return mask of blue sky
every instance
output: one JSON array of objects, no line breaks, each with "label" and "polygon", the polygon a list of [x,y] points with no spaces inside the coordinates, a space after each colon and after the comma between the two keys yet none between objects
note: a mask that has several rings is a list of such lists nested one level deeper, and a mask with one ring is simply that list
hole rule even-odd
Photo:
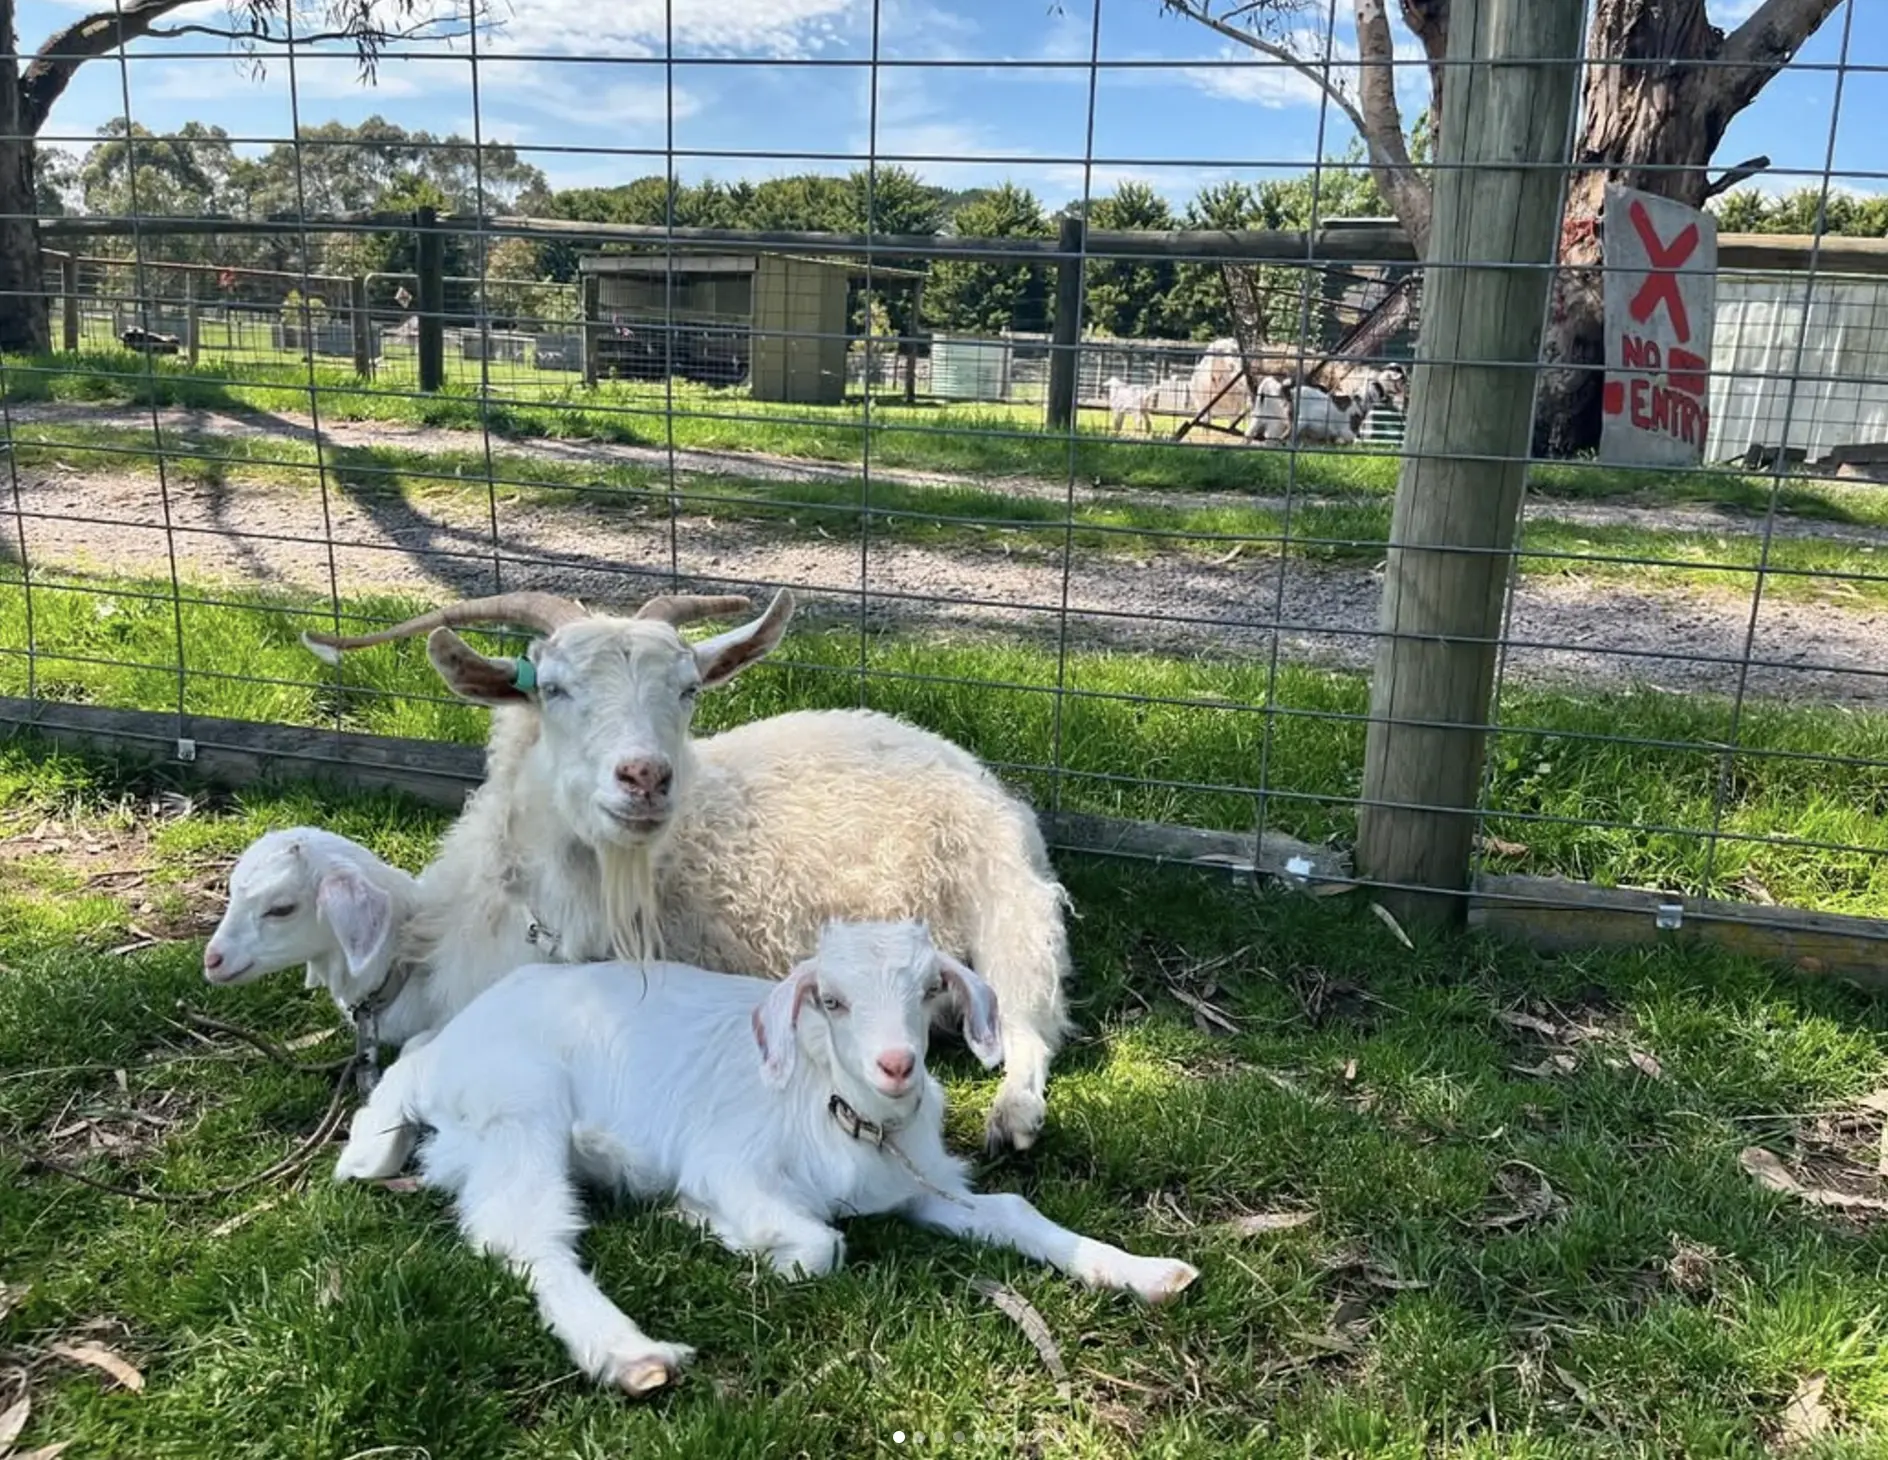
[{"label": "blue sky", "polygon": [[[197,119],[259,142],[291,136],[294,125],[381,115],[409,127],[482,136],[516,144],[560,186],[606,185],[660,170],[669,138],[680,155],[676,171],[688,181],[846,168],[873,149],[944,185],[967,186],[1015,178],[1052,205],[1141,178],[1179,202],[1208,182],[1302,172],[1320,151],[1339,152],[1352,136],[1340,112],[1320,105],[1311,83],[1273,65],[1239,64],[1248,54],[1148,0],[554,0],[481,0],[504,24],[480,38],[476,103],[468,42],[386,62],[377,87],[359,86],[350,60],[333,50],[275,62],[255,81],[208,38],[141,42],[123,64],[114,58],[88,64],[55,109],[46,136],[58,145],[80,148],[102,122],[126,113],[157,132]],[[1777,168],[1820,176],[1832,138],[1837,178],[1858,191],[1888,191],[1888,69],[1845,75],[1836,107],[1845,25],[1851,66],[1888,68],[1888,2],[1849,0],[1728,134],[1719,161],[1768,152]],[[68,0],[22,0],[17,16],[24,49],[97,6]],[[1427,93],[1414,40],[1399,32],[1399,53],[1412,60],[1402,87],[1411,119]],[[1335,58],[1353,54],[1349,0],[1336,0]],[[1714,0],[1709,13],[1726,26],[1755,9],[1755,0]],[[1101,60],[1158,64],[1088,72],[1098,4]],[[220,23],[221,3],[181,10],[173,19]],[[665,76],[665,15],[673,19],[672,53],[687,60]],[[1330,0],[1305,6],[1305,23],[1319,31]],[[1780,190],[1811,180],[1779,173],[1767,185]],[[868,68],[876,38],[880,58],[916,64]]]}]

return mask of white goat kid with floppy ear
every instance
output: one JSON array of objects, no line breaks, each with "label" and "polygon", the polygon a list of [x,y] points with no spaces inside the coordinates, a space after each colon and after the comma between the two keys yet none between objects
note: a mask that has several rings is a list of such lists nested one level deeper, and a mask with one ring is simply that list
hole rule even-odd
[{"label": "white goat kid with floppy ear", "polygon": [[[427,979],[443,974],[468,996],[524,963],[664,956],[734,973],[773,978],[808,953],[826,920],[926,919],[940,947],[975,967],[1005,1001],[1004,1078],[988,1117],[990,1144],[1028,1147],[1042,1124],[1048,1064],[1066,1031],[1064,982],[1069,970],[1064,901],[1033,813],[972,755],[943,738],[886,715],[863,711],[804,711],[768,718],[698,741],[688,731],[696,691],[723,683],[775,647],[793,609],[784,592],[752,623],[689,646],[676,626],[746,605],[740,598],[656,598],[631,619],[592,614],[568,599],[526,593],[464,603],[363,638],[305,637],[324,656],[429,631],[428,656],[453,692],[495,710],[486,778],[425,872],[408,937]],[[488,658],[464,644],[451,624],[520,623],[538,632],[523,658]]]},{"label": "white goat kid with floppy ear", "polygon": [[670,1382],[692,1350],[651,1339],[595,1286],[573,1250],[582,1227],[575,1182],[611,1185],[640,1198],[672,1197],[731,1250],[757,1254],[782,1274],[822,1275],[844,1260],[835,1216],[897,1212],[922,1225],[1020,1251],[1090,1284],[1164,1302],[1198,1276],[1186,1262],[1137,1256],[1058,1226],[1017,1194],[975,1195],[942,1141],[945,1095],[924,1064],[931,1025],[948,1006],[963,1010],[966,1041],[987,1065],[1000,1058],[997,996],[972,970],[937,949],[921,923],[832,923],[821,932],[815,953],[779,982],[710,973],[685,965],[546,965],[524,968],[479,997],[420,1049],[397,1060],[358,1115],[335,1179],[388,1178],[405,1164],[421,1127],[434,1131],[420,1152],[422,1181],[455,1194],[462,1231],[480,1249],[505,1258],[530,1281],[545,1321],[589,1375],[638,1394]]},{"label": "white goat kid with floppy ear", "polygon": [[[348,839],[310,826],[267,832],[244,850],[231,872],[228,904],[203,954],[204,977],[213,984],[232,987],[296,965],[307,965],[306,986],[327,988],[342,1011],[354,1016],[367,1007],[383,1013],[400,991],[394,984],[400,930],[416,901],[417,880]],[[388,1038],[404,1039],[428,1026],[427,1016],[416,1008],[409,1020],[385,1030]]]}]

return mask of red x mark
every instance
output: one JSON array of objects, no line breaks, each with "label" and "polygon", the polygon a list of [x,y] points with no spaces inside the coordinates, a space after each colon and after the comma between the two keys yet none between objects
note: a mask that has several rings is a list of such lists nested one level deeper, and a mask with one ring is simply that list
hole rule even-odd
[{"label": "red x mark", "polygon": [[1668,246],[1661,242],[1642,203],[1636,199],[1629,206],[1629,216],[1647,252],[1652,271],[1630,303],[1629,312],[1635,321],[1644,324],[1661,302],[1665,304],[1678,339],[1687,342],[1690,337],[1688,316],[1680,293],[1675,270],[1687,261],[1697,246],[1700,236],[1696,222],[1689,224]]}]

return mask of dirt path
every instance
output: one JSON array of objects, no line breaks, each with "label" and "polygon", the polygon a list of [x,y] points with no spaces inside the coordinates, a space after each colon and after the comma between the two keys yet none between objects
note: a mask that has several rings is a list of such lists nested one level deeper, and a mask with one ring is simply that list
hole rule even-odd
[{"label": "dirt path", "polygon": [[[393,496],[331,497],[325,522],[320,495],[288,486],[172,486],[170,506],[178,571],[191,579],[299,590],[320,604],[334,580],[344,592],[384,588],[433,599],[491,590],[495,583],[490,506],[452,491],[412,502]],[[1268,656],[1276,623],[1286,658],[1358,668],[1370,659],[1379,581],[1369,568],[1317,566],[1251,554],[1214,561],[1179,555],[1077,559],[1067,578],[1067,633],[1079,645],[1230,657]],[[858,543],[698,518],[671,523],[661,511],[531,503],[514,493],[497,503],[503,587],[547,586],[604,604],[637,597],[651,574],[667,576],[672,561],[692,584],[789,584],[804,590],[809,618],[858,619],[862,554]],[[1639,682],[1676,690],[1734,691],[1749,616],[1749,601],[1727,595],[1655,591],[1565,576],[1523,579],[1515,606],[1511,676],[1591,685]],[[1066,575],[1052,535],[1038,547],[966,549],[872,540],[863,555],[868,621],[1028,633],[1052,640],[1061,629]],[[53,472],[21,475],[28,558],[40,578],[71,571],[164,576],[170,570],[161,499],[155,478]],[[1888,707],[1888,680],[1870,673],[1888,666],[1888,615],[1772,601],[1760,618],[1749,687],[1752,694]],[[0,552],[15,554],[13,523]]]},{"label": "dirt path", "polygon": [[[681,449],[570,439],[504,439],[491,439],[493,454],[571,465],[629,465],[676,471],[677,476],[737,476],[778,482],[857,481],[858,464],[817,461],[758,452]],[[1285,497],[1241,493],[1094,486],[1026,476],[995,476],[874,466],[873,479],[907,486],[970,487],[1060,502],[1154,501],[1178,508],[1225,507],[1230,501],[1257,508],[1284,509]],[[1758,536],[1764,529],[1763,516],[1707,506],[1654,506],[1533,499],[1527,516],[1592,527],[1619,526],[1731,536]],[[156,412],[166,449],[181,449],[188,437],[275,438],[313,446],[318,438],[313,418],[295,413],[267,414],[170,408]],[[480,432],[389,422],[334,421],[323,418],[318,439],[339,447],[400,449],[428,453],[483,453],[487,438]],[[14,428],[30,438],[33,425],[87,425],[149,432],[154,422],[149,408],[75,403],[33,403],[8,408]],[[1888,529],[1778,516],[1772,529],[1776,536],[1888,545]],[[1307,491],[1294,498],[1300,504],[1338,499]]]}]

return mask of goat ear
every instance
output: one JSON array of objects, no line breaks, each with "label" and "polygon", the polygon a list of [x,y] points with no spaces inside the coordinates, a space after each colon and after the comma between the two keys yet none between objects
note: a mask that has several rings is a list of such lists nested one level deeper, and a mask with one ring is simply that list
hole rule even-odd
[{"label": "goat ear", "polygon": [[816,984],[817,966],[812,959],[799,964],[771,990],[753,1012],[752,1023],[756,1041],[761,1053],[763,1079],[773,1089],[783,1088],[792,1072],[797,1058],[796,1026],[801,1008]]},{"label": "goat ear", "polygon": [[392,899],[387,892],[350,868],[336,868],[323,875],[317,887],[316,909],[336,936],[352,976],[356,976],[384,952],[392,931]]},{"label": "goat ear", "polygon": [[995,993],[988,983],[966,965],[940,950],[937,954],[938,967],[951,988],[963,1015],[963,1033],[969,1047],[986,1068],[992,1068],[1002,1061],[998,1007]]},{"label": "goat ear", "polygon": [[712,687],[724,683],[771,652],[778,643],[796,606],[791,592],[784,589],[778,592],[760,618],[738,628],[706,639],[693,647],[703,687]]},{"label": "goat ear", "polygon": [[436,671],[453,693],[471,702],[491,706],[518,703],[529,698],[520,685],[520,666],[530,662],[509,657],[489,657],[478,653],[448,627],[438,627],[427,638],[427,654]]}]

